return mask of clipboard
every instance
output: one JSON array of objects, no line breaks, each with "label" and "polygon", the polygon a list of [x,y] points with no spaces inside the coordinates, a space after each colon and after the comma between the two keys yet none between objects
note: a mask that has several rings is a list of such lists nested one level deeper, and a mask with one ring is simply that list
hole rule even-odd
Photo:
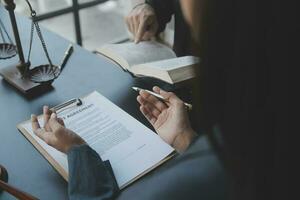
[{"label": "clipboard", "polygon": [[[62,163],[59,162],[59,159],[53,157],[47,148],[46,150],[45,148],[45,144],[44,146],[40,143],[38,141],[36,136],[28,131],[25,127],[26,124],[30,123],[30,119],[26,121],[21,123],[16,126],[19,130],[25,137],[40,153],[53,167],[67,182],[68,180],[68,170],[64,167]],[[158,162],[157,162],[140,173],[138,174],[127,182],[119,186],[120,190],[125,188],[148,173],[172,158],[177,154],[174,150],[174,149],[167,154]],[[84,105],[85,99],[90,95],[84,96],[86,97],[72,99],[63,103],[53,107],[51,109],[59,113],[68,109],[79,107]],[[67,159],[66,155],[64,153],[65,159]],[[114,104],[109,101],[109,100],[105,100],[110,102],[110,104]],[[137,124],[141,123],[136,120]],[[38,117],[41,118],[41,115]],[[118,177],[115,178],[118,180]],[[158,137],[155,133],[156,137]],[[121,110],[120,108],[117,109]],[[96,92],[92,93],[93,94]]]},{"label": "clipboard", "polygon": [[79,98],[76,98],[72,99],[63,103],[53,107],[54,108],[49,109],[57,113],[64,111],[66,109],[73,108],[71,107],[77,106],[81,106],[82,104],[82,100]]}]

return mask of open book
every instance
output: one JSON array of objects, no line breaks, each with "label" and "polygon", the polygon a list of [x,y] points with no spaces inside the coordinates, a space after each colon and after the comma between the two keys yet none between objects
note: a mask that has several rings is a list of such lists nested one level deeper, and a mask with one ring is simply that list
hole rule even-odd
[{"label": "open book", "polygon": [[[64,119],[66,127],[72,130],[82,137],[101,157],[104,161],[109,159],[119,187],[123,188],[172,157],[175,153],[174,149],[163,141],[159,136],[121,109],[97,92],[94,92],[81,99],[83,105],[77,106],[70,106],[57,112],[59,117]],[[66,180],[68,180],[68,167],[67,156],[48,145],[34,134],[32,130],[30,121],[26,121],[16,126],[24,135],[63,177]],[[42,116],[39,116],[39,123],[43,124]]]},{"label": "open book", "polygon": [[168,83],[173,84],[177,83],[194,78],[196,74],[195,72],[195,68],[199,62],[199,58],[191,56],[180,57],[176,57],[175,53],[168,47],[164,45],[154,41],[145,41],[137,44],[133,43],[113,44],[105,45],[96,51],[99,53],[109,58],[121,66],[125,70],[130,72],[136,76],[144,76],[153,77],[164,81]]}]

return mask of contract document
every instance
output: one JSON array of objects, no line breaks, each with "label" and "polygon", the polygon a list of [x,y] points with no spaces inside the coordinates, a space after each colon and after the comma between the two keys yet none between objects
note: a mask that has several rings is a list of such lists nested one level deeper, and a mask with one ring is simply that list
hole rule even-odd
[{"label": "contract document", "polygon": [[[121,109],[99,93],[94,92],[81,99],[82,105],[67,107],[58,112],[58,116],[64,120],[65,126],[79,135],[99,154],[103,161],[109,160],[119,187],[122,189],[145,174],[174,156],[175,150],[161,139],[158,135]],[[33,133],[30,120],[22,123],[17,126],[20,131],[53,166],[67,181],[68,179],[68,167],[67,156],[48,145]],[[43,117],[39,116],[39,121],[43,126]]]}]

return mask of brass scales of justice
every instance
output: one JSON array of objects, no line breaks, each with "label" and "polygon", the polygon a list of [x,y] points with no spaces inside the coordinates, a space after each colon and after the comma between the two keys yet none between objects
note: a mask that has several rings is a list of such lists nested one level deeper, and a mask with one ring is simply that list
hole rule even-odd
[{"label": "brass scales of justice", "polygon": [[[69,46],[69,48],[63,59],[63,61],[60,66],[53,65],[47,49],[47,47],[38,23],[36,20],[36,13],[30,4],[29,0],[25,0],[30,10],[32,22],[31,21],[30,40],[27,61],[25,59],[22,46],[15,15],[14,11],[16,7],[14,0],[3,0],[5,7],[8,11],[13,32],[15,41],[15,45],[9,35],[4,23],[0,20],[0,35],[2,39],[2,44],[0,41],[0,59],[9,59],[17,55],[19,56],[19,62],[18,64],[0,69],[0,74],[3,78],[5,80],[20,91],[25,94],[29,93],[34,89],[40,86],[47,86],[51,85],[54,80],[59,76],[65,66],[67,61],[73,50],[73,46]],[[47,59],[48,63],[31,68],[30,59],[34,33],[34,30],[36,30],[37,35],[41,44],[45,55]]]}]

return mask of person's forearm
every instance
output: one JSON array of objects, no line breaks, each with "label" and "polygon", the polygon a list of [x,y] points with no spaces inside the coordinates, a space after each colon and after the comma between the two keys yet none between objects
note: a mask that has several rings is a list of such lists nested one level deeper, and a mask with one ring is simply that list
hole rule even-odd
[{"label": "person's forearm", "polygon": [[145,3],[146,3],[146,0],[131,0],[131,9],[140,4]]},{"label": "person's forearm", "polygon": [[150,5],[155,11],[159,26],[158,33],[164,31],[165,28],[167,23],[170,22],[171,19],[173,14],[175,14],[174,3],[175,5],[175,0],[146,0],[146,3]]},{"label": "person's forearm", "polygon": [[173,144],[171,145],[180,153],[182,153],[186,151],[189,147],[193,141],[195,141],[198,135],[197,134],[193,129],[187,129],[185,133],[179,134],[175,139]]},{"label": "person's forearm", "polygon": [[87,145],[82,145],[78,146],[72,147],[68,153],[69,176],[69,180],[68,191],[70,200],[77,200],[81,199],[88,200],[107,200],[115,198],[119,191],[117,184],[112,172],[110,172],[104,164],[99,155],[92,149]]}]

